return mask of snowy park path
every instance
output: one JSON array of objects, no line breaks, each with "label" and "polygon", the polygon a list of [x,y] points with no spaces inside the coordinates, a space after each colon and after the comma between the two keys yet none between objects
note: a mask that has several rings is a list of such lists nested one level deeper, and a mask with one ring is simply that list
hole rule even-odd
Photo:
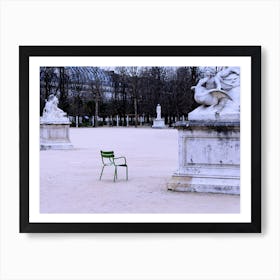
[{"label": "snowy park path", "polygon": [[[239,213],[239,196],[216,194],[186,193],[168,191],[166,185],[177,167],[178,156],[177,131],[176,129],[126,128],[70,128],[70,137],[74,150],[49,150],[40,152],[40,213]],[[102,180],[98,180],[102,168],[100,150],[115,150],[115,156],[126,156],[128,164],[128,172],[129,180],[125,181],[125,168],[118,168],[118,180],[113,183],[113,167],[105,167]]]}]

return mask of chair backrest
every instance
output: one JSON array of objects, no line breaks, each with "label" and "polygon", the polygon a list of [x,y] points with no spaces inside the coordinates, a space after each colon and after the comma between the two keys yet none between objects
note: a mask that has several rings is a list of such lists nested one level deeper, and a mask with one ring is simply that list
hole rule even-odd
[{"label": "chair backrest", "polygon": [[100,151],[103,164],[105,164],[109,162],[109,163],[113,163],[114,153],[113,151]]}]

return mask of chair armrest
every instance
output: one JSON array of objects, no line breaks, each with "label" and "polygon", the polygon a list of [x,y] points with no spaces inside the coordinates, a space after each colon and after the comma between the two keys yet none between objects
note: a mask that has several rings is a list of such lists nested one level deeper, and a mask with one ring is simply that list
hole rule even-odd
[{"label": "chair armrest", "polygon": [[121,159],[125,160],[123,161],[125,162],[121,164],[126,164],[126,157],[122,156],[120,157],[114,157],[114,161],[117,160],[117,161]]}]

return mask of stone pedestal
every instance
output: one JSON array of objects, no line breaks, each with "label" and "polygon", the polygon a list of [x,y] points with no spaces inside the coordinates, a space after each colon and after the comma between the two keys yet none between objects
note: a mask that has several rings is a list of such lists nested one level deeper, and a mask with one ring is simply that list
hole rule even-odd
[{"label": "stone pedestal", "polygon": [[240,194],[240,122],[202,121],[189,121],[185,122],[176,123],[175,127],[178,129],[179,161],[179,167],[176,173],[174,173],[171,180],[168,184],[168,189],[178,191],[203,192],[233,194]]},{"label": "stone pedestal", "polygon": [[57,149],[70,149],[74,148],[70,141],[69,136],[69,131],[70,123],[69,121],[57,122],[51,122],[41,121],[40,126],[40,149],[42,150]]},{"label": "stone pedestal", "polygon": [[153,120],[153,124],[152,128],[165,128],[165,124],[164,119],[155,119]]}]

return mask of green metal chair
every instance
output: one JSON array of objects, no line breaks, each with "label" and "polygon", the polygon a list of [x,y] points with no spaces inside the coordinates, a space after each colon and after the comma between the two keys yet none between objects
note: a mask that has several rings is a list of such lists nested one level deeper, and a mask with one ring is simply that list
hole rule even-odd
[{"label": "green metal chair", "polygon": [[102,162],[103,164],[102,169],[99,180],[101,180],[101,179],[103,172],[105,166],[112,166],[115,168],[114,175],[114,183],[117,178],[117,167],[126,167],[126,180],[128,180],[128,168],[126,160],[126,158],[122,156],[123,157],[115,157],[113,151],[100,151],[101,155]]}]

